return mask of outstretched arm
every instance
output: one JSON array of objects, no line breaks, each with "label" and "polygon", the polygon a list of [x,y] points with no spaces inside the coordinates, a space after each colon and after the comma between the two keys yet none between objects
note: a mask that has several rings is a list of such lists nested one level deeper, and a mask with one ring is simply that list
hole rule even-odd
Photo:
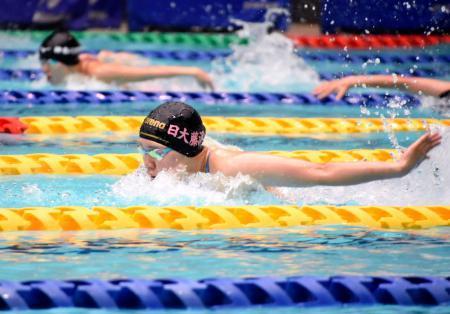
[{"label": "outstretched arm", "polygon": [[192,76],[203,85],[213,89],[213,83],[211,77],[204,71],[199,68],[194,67],[174,66],[154,66],[138,67],[115,64],[101,64],[91,71],[91,74],[98,79],[106,81],[113,81],[126,83],[127,82],[133,82],[156,78],[164,78],[178,76]]},{"label": "outstretched arm", "polygon": [[346,93],[349,88],[356,86],[385,87],[392,87],[400,89],[407,90],[417,93],[422,93],[433,96],[438,96],[447,91],[450,90],[450,82],[446,81],[426,78],[412,77],[404,77],[396,75],[362,75],[358,76],[350,76],[335,80],[322,83],[314,89],[313,94],[321,99],[333,93],[337,94],[337,99],[341,99]]},{"label": "outstretched arm", "polygon": [[440,144],[441,138],[441,134],[433,134],[427,133],[420,138],[407,149],[403,154],[400,160],[396,162],[362,162],[328,163],[323,164],[306,162],[301,160],[280,157],[257,153],[239,153],[214,166],[214,170],[232,176],[236,175],[239,173],[250,175],[265,185],[274,186],[288,186],[295,187],[319,185],[349,185],[362,183],[370,181],[398,177],[405,175],[424,159],[429,151],[434,147]]}]

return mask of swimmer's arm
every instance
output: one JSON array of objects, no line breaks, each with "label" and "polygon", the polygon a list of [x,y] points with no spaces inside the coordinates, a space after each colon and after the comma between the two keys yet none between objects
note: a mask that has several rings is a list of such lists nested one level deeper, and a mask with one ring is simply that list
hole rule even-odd
[{"label": "swimmer's arm", "polygon": [[330,163],[323,164],[307,162],[305,161],[282,157],[255,153],[243,153],[230,159],[225,169],[216,169],[226,175],[233,176],[240,173],[251,176],[256,179],[264,185],[272,186],[305,187],[317,185],[351,185],[374,180],[391,178],[401,176],[401,168],[396,163],[378,162]]},{"label": "swimmer's arm", "polygon": [[133,82],[156,78],[165,78],[177,76],[192,76],[201,81],[209,81],[210,79],[206,72],[205,72],[199,68],[194,67],[172,66],[154,66],[140,67],[112,64],[101,64],[91,71],[91,75],[101,80],[107,81],[128,82]]},{"label": "swimmer's arm", "polygon": [[433,96],[438,96],[447,91],[450,90],[450,82],[439,80],[426,78],[412,77],[404,77],[396,75],[361,75],[357,76],[348,76],[341,79],[325,82],[316,87],[313,92],[318,98],[323,98],[332,93],[337,93],[336,99],[341,99],[345,94],[349,88],[356,86],[385,87],[392,87],[417,93],[421,93]]},{"label": "swimmer's arm", "polygon": [[224,164],[215,166],[215,170],[231,176],[236,175],[239,173],[250,175],[265,185],[280,186],[303,187],[317,185],[349,185],[362,183],[377,180],[399,177],[406,174],[425,158],[427,153],[434,147],[440,144],[441,136],[438,134],[431,134],[427,133],[409,147],[402,156],[400,160],[396,162],[364,162],[330,163],[321,164],[317,163],[312,163],[300,160],[258,153],[239,153],[227,159]]},{"label": "swimmer's arm", "polygon": [[115,52],[107,50],[101,50],[97,55],[97,59],[102,62],[109,63],[115,63],[113,62],[121,63],[133,60],[137,60],[135,59],[140,57],[139,56],[135,54],[126,52]]}]

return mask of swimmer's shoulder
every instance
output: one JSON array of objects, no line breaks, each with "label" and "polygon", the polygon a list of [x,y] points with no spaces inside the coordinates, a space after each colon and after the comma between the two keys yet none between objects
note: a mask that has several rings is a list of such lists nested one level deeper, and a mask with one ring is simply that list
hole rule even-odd
[{"label": "swimmer's shoulder", "polygon": [[89,75],[93,75],[96,70],[100,67],[104,65],[104,63],[99,60],[95,55],[87,54],[81,54],[80,57],[81,68],[83,73]]},{"label": "swimmer's shoulder", "polygon": [[81,53],[79,56],[80,61],[99,61],[98,57],[96,57],[98,56],[93,54],[87,53]]}]

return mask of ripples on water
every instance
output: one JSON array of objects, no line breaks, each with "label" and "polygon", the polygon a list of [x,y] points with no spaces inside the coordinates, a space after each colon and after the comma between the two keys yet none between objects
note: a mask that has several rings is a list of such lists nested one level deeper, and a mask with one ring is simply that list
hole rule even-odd
[{"label": "ripples on water", "polygon": [[[4,233],[0,242],[2,278],[15,280],[53,278],[58,279],[99,277],[106,279],[121,277],[141,277],[152,278],[171,277],[194,278],[226,276],[230,277],[275,275],[284,276],[307,274],[326,275],[350,274],[387,275],[448,275],[448,266],[450,262],[450,237],[444,228],[416,231],[385,231],[343,226],[311,226],[285,229],[268,228],[264,229],[245,229],[206,231],[136,230],[83,232],[44,232]],[[408,268],[403,267],[408,260]]]}]

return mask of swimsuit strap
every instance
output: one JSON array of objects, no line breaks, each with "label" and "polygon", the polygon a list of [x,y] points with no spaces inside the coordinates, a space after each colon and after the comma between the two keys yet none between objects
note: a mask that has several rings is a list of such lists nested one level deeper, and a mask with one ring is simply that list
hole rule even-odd
[{"label": "swimsuit strap", "polygon": [[210,171],[209,163],[210,157],[210,152],[208,152],[208,153],[205,165],[205,173],[209,173]]}]

